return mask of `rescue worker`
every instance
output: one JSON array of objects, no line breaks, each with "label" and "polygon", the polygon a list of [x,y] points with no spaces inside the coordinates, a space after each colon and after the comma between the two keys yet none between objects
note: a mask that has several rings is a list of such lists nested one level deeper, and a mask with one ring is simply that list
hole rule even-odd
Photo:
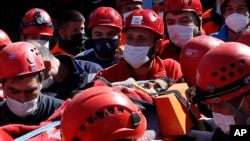
[{"label": "rescue worker", "polygon": [[26,12],[20,24],[20,37],[22,41],[34,41],[38,42],[47,48],[51,48],[50,45],[50,39],[52,39],[54,30],[52,21],[50,15],[44,10],[40,8],[32,8]]},{"label": "rescue worker", "polygon": [[79,11],[71,9],[65,9],[65,10],[61,12],[61,13],[57,19],[58,25],[58,31],[59,37],[58,42],[51,50],[52,54],[65,54],[69,55],[73,57],[77,54],[85,50],[84,45],[84,43],[87,38],[85,34],[85,24],[84,26],[85,19],[81,13]]},{"label": "rescue worker", "polygon": [[121,39],[122,21],[121,15],[114,9],[110,7],[100,7],[93,11],[89,17],[88,30],[90,30],[90,39],[87,41],[91,48],[75,56],[75,59],[84,60],[90,61],[98,64],[103,67],[101,68],[106,68],[118,62],[118,57],[116,57],[116,51],[119,45],[120,39]]},{"label": "rescue worker", "polygon": [[[213,37],[204,35],[205,36],[198,36],[193,38],[189,40],[183,48],[181,52],[180,59],[180,63],[184,78],[188,85],[192,87],[196,85],[196,70],[200,62],[200,61],[205,54],[207,52],[213,48],[225,42],[223,42],[223,41]],[[207,117],[212,117],[212,114],[209,106],[205,104],[201,103],[197,103],[199,109],[201,113]]]},{"label": "rescue worker", "polygon": [[[123,23],[124,24],[126,17],[134,10],[139,9],[143,9],[143,0],[116,0],[116,10],[121,14]],[[126,38],[124,33],[122,31],[121,38],[119,45],[119,49],[118,47],[117,53],[116,53],[119,58],[123,58],[123,49],[124,51],[125,38]]]},{"label": "rescue worker", "polygon": [[95,63],[87,61],[77,60],[68,55],[63,54],[59,54],[54,56],[48,49],[41,46],[37,49],[40,51],[44,61],[45,69],[43,70],[44,74],[44,79],[42,82],[42,92],[46,95],[47,95],[61,99],[65,100],[68,98],[72,98],[76,93],[91,86],[93,80],[94,81],[95,76],[98,71],[102,70],[102,67]]},{"label": "rescue worker", "polygon": [[146,80],[158,78],[168,77],[172,79],[176,82],[180,80],[182,76],[181,68],[179,63],[171,59],[167,59],[163,60],[156,56],[154,52],[158,49],[155,45],[158,40],[162,39],[164,31],[164,24],[162,18],[153,11],[146,9],[139,9],[133,11],[126,19],[123,30],[126,36],[125,45],[123,55],[125,60],[122,60],[110,67],[98,72],[97,75],[101,76],[105,78],[110,82],[123,81],[131,77],[137,80]]},{"label": "rescue worker", "polygon": [[162,43],[162,47],[160,47],[156,54],[158,56],[163,59],[167,58],[171,58],[179,62],[181,50],[187,42],[190,39],[197,36],[203,35],[205,34],[203,30],[202,29],[202,21],[201,17],[202,13],[202,6],[199,0],[183,1],[185,0],[166,0],[165,3],[165,7],[166,9],[164,15],[165,28],[166,32],[167,39]]},{"label": "rescue worker", "polygon": [[224,23],[224,18],[221,14],[220,7],[220,0],[214,0],[214,4],[213,7],[210,8],[203,12],[202,17],[202,27],[206,34],[208,35],[215,32],[218,32],[221,27]]},{"label": "rescue worker", "polygon": [[42,57],[40,53],[36,47],[32,44],[27,42],[15,42],[5,47],[0,53],[0,76],[3,88],[3,92],[6,98],[5,101],[0,102],[0,126],[10,124],[15,124],[36,125],[45,120],[51,115],[52,115],[57,108],[61,105],[63,101],[58,99],[43,95],[40,90],[42,89],[41,83],[43,79],[43,75],[44,65]]},{"label": "rescue worker", "polygon": [[61,133],[63,141],[80,140],[99,141],[105,139],[105,141],[124,140],[131,140],[136,139],[140,137],[144,134],[147,125],[146,120],[140,109],[126,96],[122,92],[115,91],[111,88],[106,86],[97,86],[85,90],[80,93],[74,97],[70,103],[66,108],[62,116],[61,125]]},{"label": "rescue worker", "polygon": [[[249,125],[249,120],[250,112],[249,107],[250,97],[249,93],[250,87],[249,83],[250,55],[250,48],[243,44],[235,42],[227,42],[219,45],[213,48],[207,52],[201,60],[199,65],[197,69],[196,86],[187,90],[187,94],[191,102],[202,102],[211,105],[212,115],[213,113],[213,119],[215,123],[218,127],[211,136],[209,140],[216,141],[229,141],[230,125]],[[201,136],[196,137],[204,140],[208,140]]]},{"label": "rescue worker", "polygon": [[211,36],[218,38],[226,42],[229,41],[236,41],[239,36],[249,28],[250,1],[246,0],[221,0],[220,3],[221,4],[220,7],[222,15],[225,17],[225,24],[221,27],[219,31],[211,34]]}]

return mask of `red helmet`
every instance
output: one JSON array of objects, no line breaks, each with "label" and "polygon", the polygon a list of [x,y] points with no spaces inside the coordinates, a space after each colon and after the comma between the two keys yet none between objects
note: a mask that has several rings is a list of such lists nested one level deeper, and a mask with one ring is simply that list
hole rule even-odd
[{"label": "red helmet", "polygon": [[200,61],[206,52],[218,45],[224,43],[223,41],[213,37],[204,35],[205,36],[198,36],[193,38],[188,41],[182,49],[180,57],[180,63],[183,74],[185,77],[189,85],[194,86],[196,82],[195,76],[196,74],[196,70],[198,66]]},{"label": "red helmet", "polygon": [[75,96],[65,110],[62,116],[61,130],[62,136],[63,141],[79,140],[94,141],[100,141],[105,139],[105,141],[111,141],[119,139],[135,139],[141,137],[144,133],[146,129],[146,120],[144,116],[138,107],[125,95],[121,93],[114,91],[112,88],[104,86],[99,86],[97,87],[93,87],[85,90]]},{"label": "red helmet", "polygon": [[0,130],[0,140],[3,141],[14,141],[14,139],[8,134],[4,131],[2,130]]},{"label": "red helmet", "polygon": [[168,11],[192,11],[198,14],[198,15],[202,15],[202,5],[200,1],[201,0],[165,0],[166,13]]},{"label": "red helmet", "polygon": [[202,59],[198,67],[196,75],[196,79],[197,89],[202,92],[196,94],[197,98],[208,103],[216,103],[226,101],[242,94],[250,90],[250,84],[249,86],[250,80],[250,54],[249,56],[250,48],[243,44],[236,42],[227,42],[222,44],[221,44],[207,52]]},{"label": "red helmet", "polygon": [[143,0],[116,0],[116,8],[119,9],[123,6],[127,4],[138,3],[139,4],[143,4]]},{"label": "red helmet", "polygon": [[53,30],[54,32],[52,21],[50,16],[45,10],[37,8],[33,8],[25,13],[25,16],[24,16],[20,25],[20,30],[22,34],[26,35],[30,35],[37,34],[44,35],[53,36]]},{"label": "red helmet", "polygon": [[150,30],[161,36],[164,34],[164,26],[163,19],[157,14],[152,10],[146,9],[136,9],[138,10],[133,10],[130,15],[126,18],[125,23],[123,29],[123,30],[125,33],[127,29],[132,27],[136,27],[145,28]]},{"label": "red helmet", "polygon": [[92,12],[90,16],[89,15],[89,19],[88,28],[90,28],[97,25],[104,25],[116,27],[120,30],[122,30],[122,19],[120,14],[114,9],[110,7],[100,7],[98,8]]},{"label": "red helmet", "polygon": [[0,78],[7,78],[36,72],[43,70],[44,68],[43,60],[41,55],[38,49],[32,44],[27,42],[18,42],[12,43],[1,50],[0,55]]},{"label": "red helmet", "polygon": [[9,37],[6,32],[0,29],[0,50],[11,43],[12,43],[11,39]]}]

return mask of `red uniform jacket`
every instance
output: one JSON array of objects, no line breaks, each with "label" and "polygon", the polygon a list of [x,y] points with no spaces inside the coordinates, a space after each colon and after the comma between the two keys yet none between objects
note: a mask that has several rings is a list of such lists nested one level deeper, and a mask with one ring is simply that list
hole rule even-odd
[{"label": "red uniform jacket", "polygon": [[163,60],[158,57],[156,57],[151,61],[153,61],[152,65],[152,69],[150,70],[149,74],[145,75],[142,75],[138,76],[133,73],[133,68],[124,60],[122,60],[116,64],[97,73],[97,75],[101,76],[105,78],[110,82],[116,82],[123,81],[131,77],[138,81],[139,80],[148,80],[158,78],[167,77],[172,78],[175,82],[179,81],[182,76],[181,67],[180,69],[180,64],[172,59],[167,59]]},{"label": "red uniform jacket", "polygon": [[161,59],[165,59],[170,58],[176,60],[178,62],[180,62],[180,58],[181,48],[176,47],[172,47],[174,46],[169,42],[171,41],[167,39],[165,40],[164,40],[161,47],[157,50],[156,55],[160,57]]}]

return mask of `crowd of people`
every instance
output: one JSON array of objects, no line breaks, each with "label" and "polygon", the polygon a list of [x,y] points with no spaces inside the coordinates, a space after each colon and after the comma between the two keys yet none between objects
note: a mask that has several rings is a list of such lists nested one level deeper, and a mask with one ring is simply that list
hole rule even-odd
[{"label": "crowd of people", "polygon": [[248,38],[250,29],[250,0],[211,0],[210,2],[201,0],[152,0],[152,9],[145,8],[145,0],[111,0],[89,1],[51,0],[32,3],[28,10],[24,12],[13,35],[5,26],[0,27],[0,82],[1,86],[0,101],[0,139],[8,141],[35,141],[39,140],[58,141],[151,141],[155,140],[170,141],[230,141],[230,125],[249,125],[250,111],[249,107],[250,97],[250,85],[248,86],[250,78],[250,43]]}]

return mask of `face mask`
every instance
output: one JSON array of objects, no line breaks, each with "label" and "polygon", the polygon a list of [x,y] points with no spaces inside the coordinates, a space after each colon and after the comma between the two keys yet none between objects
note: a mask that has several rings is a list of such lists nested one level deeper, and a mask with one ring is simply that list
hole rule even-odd
[{"label": "face mask", "polygon": [[92,46],[94,50],[99,56],[99,57],[104,58],[108,58],[113,57],[115,56],[115,52],[118,47],[119,43],[119,39],[114,39],[104,38],[102,39],[92,39]]},{"label": "face mask", "polygon": [[42,80],[42,88],[44,89],[49,87],[54,83],[53,78],[51,75],[49,78]]},{"label": "face mask", "polygon": [[218,113],[212,112],[214,121],[215,123],[224,133],[229,134],[230,132],[230,125],[235,125],[235,123],[234,116],[230,115],[225,115]]},{"label": "face mask", "polygon": [[229,29],[230,29],[236,33],[240,32],[241,31],[245,28],[246,28],[249,22],[249,20],[247,16],[241,14],[235,13],[232,14],[226,17],[225,22],[225,23]]},{"label": "face mask", "polygon": [[29,101],[22,103],[19,102],[9,97],[6,97],[6,103],[10,110],[11,111],[16,115],[20,117],[26,117],[26,116],[31,114],[35,112],[36,111],[38,107],[37,102],[38,104],[38,97],[30,101]]},{"label": "face mask", "polygon": [[83,51],[84,49],[84,43],[87,38],[85,35],[86,34],[80,33],[79,34],[71,35],[71,40],[59,40],[59,46],[64,50],[70,53],[71,54],[75,54],[75,55]]},{"label": "face mask", "polygon": [[123,22],[125,22],[125,20],[132,11],[128,12],[127,12],[123,14]]},{"label": "face mask", "polygon": [[171,26],[167,26],[167,28],[170,40],[178,47],[183,48],[185,44],[186,44],[189,39],[193,38],[193,27],[189,26],[175,25],[169,25]]},{"label": "face mask", "polygon": [[125,44],[124,50],[123,53],[124,59],[134,68],[138,68],[144,64],[148,61],[150,60],[148,56],[147,57],[148,53],[148,52],[150,48],[150,46],[140,46],[140,47],[128,45],[129,44]]},{"label": "face mask", "polygon": [[45,40],[40,40],[30,39],[26,39],[26,41],[31,42],[36,42],[47,48],[49,48],[49,41]]}]

